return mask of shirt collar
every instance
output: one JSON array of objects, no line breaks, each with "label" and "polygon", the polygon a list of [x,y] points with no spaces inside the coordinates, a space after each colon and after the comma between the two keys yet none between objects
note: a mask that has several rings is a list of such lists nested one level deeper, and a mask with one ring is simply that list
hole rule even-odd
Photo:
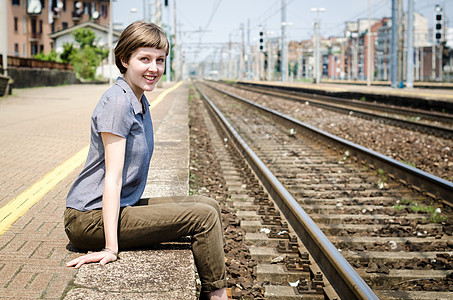
[{"label": "shirt collar", "polygon": [[118,77],[116,82],[115,84],[122,88],[125,92],[129,99],[133,107],[134,113],[137,114],[142,113],[140,114],[145,114],[148,110],[150,105],[145,95],[143,93],[141,100],[143,104],[144,111],[143,112],[142,106],[136,97],[134,93],[128,83],[122,77]]}]

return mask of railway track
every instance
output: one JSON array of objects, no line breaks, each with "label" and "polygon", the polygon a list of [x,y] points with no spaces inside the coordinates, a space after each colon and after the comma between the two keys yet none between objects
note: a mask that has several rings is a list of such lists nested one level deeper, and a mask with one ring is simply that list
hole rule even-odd
[{"label": "railway track", "polygon": [[449,139],[453,138],[453,115],[442,113],[410,108],[363,101],[311,94],[282,89],[278,87],[247,85],[243,83],[231,85],[254,92],[301,102],[307,102],[311,105],[354,116],[370,120],[375,120],[387,124],[417,131]]},{"label": "railway track", "polygon": [[420,169],[449,181],[453,181],[453,139],[439,137],[407,129],[403,129],[370,119],[357,118],[352,114],[344,114],[312,106],[309,102],[293,101],[280,97],[267,95],[260,93],[224,85],[220,85],[221,88],[288,115],[292,117],[310,124],[330,133],[352,141]]},{"label": "railway track", "polygon": [[[217,90],[201,85],[199,90],[211,105],[210,111],[215,116],[220,109],[225,115],[224,119],[218,115],[215,120],[224,129],[234,127],[242,136],[243,142],[233,142],[233,134],[229,133],[227,139],[248,158],[248,162],[278,205],[278,209],[265,199],[251,200],[247,197],[237,196],[238,217],[242,218],[241,224],[248,232],[246,236],[249,243],[265,246],[252,246],[250,252],[261,262],[257,267],[257,277],[270,283],[266,288],[268,299],[278,299],[276,290],[289,289],[306,296],[334,298],[337,293],[342,299],[373,299],[377,295],[383,299],[414,298],[427,299],[451,297],[449,287],[453,282],[451,277],[452,261],[452,228],[445,216],[452,213],[449,207],[433,202],[433,198],[448,200],[451,195],[451,183],[442,181],[444,192],[437,194],[438,190],[425,191],[410,183],[414,174],[401,176],[402,170],[391,176],[396,166],[383,165],[379,159],[366,162],[369,158],[355,150],[340,150],[345,144],[326,147],[325,138],[316,137],[320,132],[308,133],[308,129],[302,129],[288,118],[278,122],[279,117],[238,101]],[[265,274],[283,263],[299,273],[275,278]],[[323,271],[329,282],[319,280],[317,268]],[[411,284],[422,290],[418,292],[408,292]],[[296,275],[299,284],[296,288],[288,287],[288,282],[297,282]],[[303,243],[299,242],[287,232],[296,233]],[[253,163],[255,154],[260,157],[261,163]],[[290,254],[279,255],[277,248]],[[221,139],[217,142],[224,146],[225,141]],[[270,169],[274,174],[268,174],[265,169]],[[217,157],[227,157],[224,152]],[[324,234],[317,228],[314,222],[321,228]],[[226,147],[218,146],[220,152]],[[421,212],[434,210],[431,214]],[[428,181],[436,178],[428,176]],[[239,195],[248,191],[238,191]]]}]

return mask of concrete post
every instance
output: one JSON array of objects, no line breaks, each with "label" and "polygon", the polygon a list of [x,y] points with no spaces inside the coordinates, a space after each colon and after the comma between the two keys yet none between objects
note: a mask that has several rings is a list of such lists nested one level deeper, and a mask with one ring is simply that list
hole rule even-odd
[{"label": "concrete post", "polygon": [[8,76],[8,67],[7,63],[8,49],[8,29],[7,31],[8,26],[7,17],[7,0],[1,0],[1,7],[0,11],[1,11],[0,17],[1,23],[0,28],[1,28],[0,32],[2,37],[1,42],[1,48],[0,50],[2,54],[2,58],[3,74],[4,76]]},{"label": "concrete post", "polygon": [[408,17],[407,40],[407,57],[406,62],[407,60],[406,81],[406,85],[409,89],[413,87],[414,69],[414,63],[413,65],[414,57],[414,0],[408,0]]},{"label": "concrete post", "polygon": [[113,81],[113,69],[112,71],[113,65],[113,50],[114,52],[113,45],[113,2],[114,1],[110,0],[109,7],[109,17],[108,38],[109,52],[108,56],[109,74],[109,85],[112,85]]},{"label": "concrete post", "polygon": [[371,30],[370,9],[370,4],[371,0],[368,0],[368,24],[367,43],[367,86],[370,86],[371,84],[372,71],[371,68],[372,64],[371,57],[371,39],[372,35]]},{"label": "concrete post", "polygon": [[398,44],[398,69],[397,73],[398,79],[398,87],[402,87],[404,75],[403,74],[404,69],[403,66],[403,36],[402,15],[403,9],[402,4],[402,0],[398,0],[397,4],[398,8],[397,7],[398,13]]},{"label": "concrete post", "polygon": [[240,80],[243,80],[244,78],[244,73],[245,55],[245,48],[244,25],[245,24],[241,23],[240,27],[242,34],[241,54],[240,61]]},{"label": "concrete post", "polygon": [[393,88],[397,88],[398,64],[398,20],[397,15],[398,17],[397,2],[399,0],[392,0],[392,25],[391,58],[391,87]]},{"label": "concrete post", "polygon": [[251,70],[251,66],[252,56],[250,44],[250,19],[248,19],[247,26],[247,45],[246,54],[247,58],[246,71],[247,72],[246,77],[249,81],[252,77]]},{"label": "concrete post", "polygon": [[286,0],[281,0],[281,36],[282,34],[281,43],[281,81],[286,83],[287,79],[287,55],[286,34],[286,4],[287,6]]},{"label": "concrete post", "polygon": [[[166,63],[166,83],[171,82],[171,45],[170,32],[168,29],[167,35],[168,33],[169,49],[169,55],[167,56]],[[167,9],[167,24],[170,28],[170,7],[168,4]]]}]

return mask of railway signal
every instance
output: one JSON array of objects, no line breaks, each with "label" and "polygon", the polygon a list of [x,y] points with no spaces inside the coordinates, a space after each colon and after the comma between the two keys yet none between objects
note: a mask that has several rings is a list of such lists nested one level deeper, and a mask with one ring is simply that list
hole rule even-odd
[{"label": "railway signal", "polygon": [[435,8],[434,19],[434,26],[433,30],[434,38],[434,42],[437,44],[441,44],[444,40],[444,22],[445,24],[444,17],[444,12],[442,6],[438,5],[437,4]]},{"label": "railway signal", "polygon": [[259,48],[260,52],[264,52],[265,50],[265,46],[264,33],[263,28],[264,27],[260,26],[259,31]]}]

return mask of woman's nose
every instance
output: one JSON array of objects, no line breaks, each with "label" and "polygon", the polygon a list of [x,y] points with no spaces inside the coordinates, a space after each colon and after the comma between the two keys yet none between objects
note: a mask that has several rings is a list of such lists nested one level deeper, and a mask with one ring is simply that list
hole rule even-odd
[{"label": "woman's nose", "polygon": [[157,65],[156,61],[151,61],[148,66],[148,70],[151,71],[157,71]]}]

